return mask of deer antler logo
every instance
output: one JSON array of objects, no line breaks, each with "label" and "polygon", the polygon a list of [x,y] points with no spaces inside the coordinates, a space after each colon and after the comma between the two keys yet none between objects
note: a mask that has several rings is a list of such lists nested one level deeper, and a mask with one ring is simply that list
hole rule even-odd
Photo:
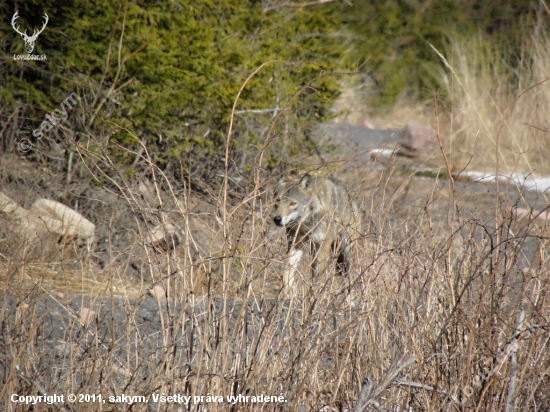
[{"label": "deer antler logo", "polygon": [[12,26],[17,33],[20,34],[25,43],[27,51],[31,55],[34,49],[35,43],[38,36],[45,28],[49,20],[48,14],[45,14],[45,20],[42,29],[38,30],[35,30],[33,35],[29,37],[26,33],[27,31],[26,29],[24,33],[19,30],[19,23],[16,27],[16,21],[19,16],[17,10],[13,16],[13,17],[11,22]]}]

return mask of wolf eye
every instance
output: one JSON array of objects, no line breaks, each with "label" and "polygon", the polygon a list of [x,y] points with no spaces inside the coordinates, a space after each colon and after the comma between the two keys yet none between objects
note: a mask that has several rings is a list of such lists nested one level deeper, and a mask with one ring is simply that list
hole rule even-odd
[{"label": "wolf eye", "polygon": [[294,202],[292,202],[288,205],[291,207],[297,206],[296,205],[296,203]]}]

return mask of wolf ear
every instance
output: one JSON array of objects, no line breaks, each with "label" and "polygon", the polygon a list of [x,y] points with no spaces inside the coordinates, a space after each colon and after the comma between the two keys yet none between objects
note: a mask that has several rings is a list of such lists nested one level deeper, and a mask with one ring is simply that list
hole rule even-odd
[{"label": "wolf ear", "polygon": [[284,191],[286,180],[284,175],[279,178],[274,186],[274,195],[276,195],[282,191],[283,189]]},{"label": "wolf ear", "polygon": [[310,178],[309,174],[307,174],[303,176],[300,182],[300,184],[303,189],[307,189],[309,187],[311,178]]}]

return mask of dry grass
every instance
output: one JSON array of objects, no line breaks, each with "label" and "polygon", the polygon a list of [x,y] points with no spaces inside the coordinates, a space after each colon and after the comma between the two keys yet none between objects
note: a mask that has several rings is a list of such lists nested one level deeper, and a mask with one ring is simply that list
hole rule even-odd
[{"label": "dry grass", "polygon": [[[113,279],[119,279],[128,260],[94,275],[104,288],[87,288],[85,301],[75,305],[73,296],[57,294],[64,284],[51,282],[52,274],[38,274],[34,265],[19,265],[4,290],[2,301],[2,397],[12,394],[99,393],[104,397],[125,394],[147,396],[150,405],[104,404],[105,410],[147,410],[152,406],[152,394],[213,395],[283,395],[288,402],[272,404],[241,403],[230,407],[227,403],[192,404],[189,410],[294,410],[302,404],[308,411],[349,408],[354,405],[366,374],[373,383],[375,397],[368,408],[431,410],[505,410],[508,392],[516,410],[549,408],[549,302],[548,227],[533,220],[518,223],[499,210],[476,209],[481,203],[467,201],[468,186],[457,189],[457,209],[452,222],[453,197],[448,182],[397,175],[391,170],[379,172],[359,170],[353,179],[348,175],[351,191],[364,212],[367,223],[355,247],[353,268],[346,278],[327,271],[312,281],[306,261],[295,294],[288,300],[281,291],[281,275],[285,249],[280,232],[270,223],[271,198],[263,191],[270,183],[262,181],[229,206],[224,220],[219,218],[222,199],[211,198],[219,212],[210,218],[215,238],[221,239],[221,249],[197,251],[190,240],[191,227],[182,225],[182,243],[172,252],[157,253],[139,243],[151,228],[144,217],[153,211],[132,195],[134,186],[119,184],[121,195],[132,205],[139,231],[131,263],[142,265],[142,285],[121,293]],[[161,175],[154,186],[160,198],[174,196],[175,210],[156,209],[157,219],[190,222],[189,199],[167,189],[171,186]],[[147,300],[145,291],[155,284],[162,284],[169,303],[155,302],[157,321],[145,320],[141,311]],[[38,281],[39,288],[22,295],[12,283],[32,278]],[[65,410],[97,410],[97,405],[90,403],[64,405]],[[60,261],[56,278],[87,276],[63,269]],[[178,410],[173,404],[159,403],[152,410]],[[93,309],[90,320],[79,317],[82,307]],[[28,410],[7,401],[5,410]],[[398,370],[399,364],[413,358],[405,369]],[[41,404],[34,410],[48,410],[49,406]],[[494,197],[480,205],[494,205]],[[44,300],[44,292],[56,299]]]},{"label": "dry grass", "polygon": [[445,66],[439,74],[442,86],[449,96],[452,106],[449,111],[444,134],[448,141],[449,152],[455,169],[460,170],[466,168],[493,173],[497,171],[504,174],[512,172],[531,173],[539,176],[550,174],[550,168],[547,161],[550,149],[548,115],[550,108],[550,37],[542,36],[526,44],[514,67],[507,65],[501,51],[478,37],[452,41],[448,49],[441,54]]},{"label": "dry grass", "polygon": [[427,107],[426,102],[413,102],[402,95],[391,109],[380,109],[367,106],[369,98],[374,92],[369,78],[344,78],[341,83],[343,92],[332,109],[337,115],[335,120],[379,129],[402,128],[407,121],[414,120],[436,129],[438,121],[441,137],[450,161],[453,171],[474,170],[492,174],[497,173],[508,175],[514,172],[543,176],[550,175],[550,166],[546,159],[550,156],[550,124],[547,119],[550,108],[550,36],[541,36],[526,43],[513,66],[509,64],[504,51],[497,46],[489,43],[480,37],[466,38],[453,34],[446,50],[433,50],[441,57],[441,66],[430,68],[442,87],[436,95],[438,114],[434,117],[433,100]]}]

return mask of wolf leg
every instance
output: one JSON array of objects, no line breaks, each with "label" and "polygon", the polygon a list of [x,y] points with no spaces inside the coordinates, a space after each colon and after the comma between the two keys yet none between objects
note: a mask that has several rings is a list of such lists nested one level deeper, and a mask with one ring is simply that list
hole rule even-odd
[{"label": "wolf leg", "polygon": [[319,275],[325,272],[331,260],[331,245],[328,239],[326,239],[318,246],[313,249],[312,254],[314,257],[312,267],[312,281]]},{"label": "wolf leg", "polygon": [[351,245],[348,238],[344,237],[341,241],[341,245],[337,245],[338,260],[337,258],[337,273],[341,275],[348,274],[350,268],[351,256]]},{"label": "wolf leg", "polygon": [[284,287],[288,287],[289,289],[293,289],[294,285],[294,278],[295,274],[298,269],[298,266],[303,256],[303,250],[299,249],[291,248],[288,253],[288,265],[286,269],[283,277]]}]

